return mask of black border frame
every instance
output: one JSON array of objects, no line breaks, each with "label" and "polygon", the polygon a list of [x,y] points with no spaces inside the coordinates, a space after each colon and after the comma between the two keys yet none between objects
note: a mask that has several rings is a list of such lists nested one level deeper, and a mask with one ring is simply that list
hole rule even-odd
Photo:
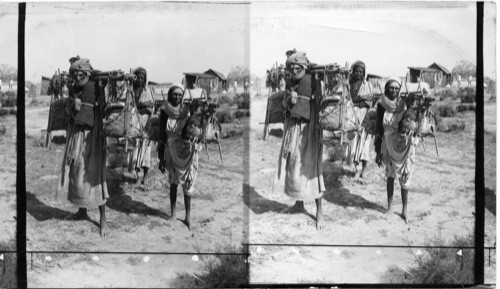
[{"label": "black border frame", "polygon": [[[27,288],[27,258],[26,243],[26,183],[25,178],[26,172],[25,168],[26,164],[25,155],[26,144],[25,139],[25,97],[24,86],[17,86],[17,140],[16,193],[17,221],[16,227],[17,277],[17,288]],[[485,220],[484,169],[484,91],[481,89],[476,91],[476,154],[475,187],[475,238],[474,285],[484,284],[484,224]],[[260,288],[264,287],[273,288],[327,287],[336,286],[347,288],[461,288],[468,285],[458,284],[384,284],[380,283],[319,284],[312,283],[308,284],[248,284],[241,284],[239,288]],[[477,21],[476,48],[477,83],[484,83],[483,44],[484,2],[476,2]],[[19,3],[18,36],[18,83],[25,83],[25,35],[26,3]],[[248,140],[244,146],[245,156],[243,166],[247,169],[244,174],[243,191],[243,199],[249,198],[246,188],[249,179],[248,170],[249,145]],[[240,255],[249,256],[249,246],[254,244],[243,244],[245,252]],[[249,211],[245,208],[245,220],[249,220]],[[134,254],[150,254],[153,252],[134,252]],[[249,281],[249,266],[247,262],[247,281]],[[247,234],[251,233],[247,224]],[[91,254],[92,252],[77,252]],[[157,254],[166,254],[161,251]],[[201,253],[188,253],[192,255]],[[272,244],[276,246],[281,244]]]}]

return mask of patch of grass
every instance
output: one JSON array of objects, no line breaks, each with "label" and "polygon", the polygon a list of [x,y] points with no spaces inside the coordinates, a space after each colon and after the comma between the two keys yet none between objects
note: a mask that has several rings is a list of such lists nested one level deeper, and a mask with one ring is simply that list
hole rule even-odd
[{"label": "patch of grass", "polygon": [[[200,274],[179,274],[173,282],[173,286],[179,288],[236,288],[248,283],[246,271],[246,255],[217,255],[213,257],[208,257],[200,256],[200,259],[203,264],[203,272]],[[235,245],[226,244],[218,248],[217,253],[223,253],[242,254],[242,250]]]},{"label": "patch of grass", "polygon": [[12,115],[16,115],[17,113],[17,107],[1,107],[0,110],[0,116]]},{"label": "patch of grass", "polygon": [[222,106],[226,105],[230,107],[234,105],[236,101],[234,97],[230,96],[227,94],[222,94],[218,99],[218,100],[217,104],[222,107]]},{"label": "patch of grass", "polygon": [[244,135],[244,131],[241,129],[227,129],[229,130],[224,130],[222,133],[222,139],[226,139],[236,137],[240,137]]},{"label": "patch of grass", "polygon": [[243,110],[239,110],[235,111],[233,115],[234,115],[234,117],[238,119],[239,118],[250,117],[250,110],[245,109]]},{"label": "patch of grass", "polygon": [[439,92],[436,92],[434,96],[440,100],[442,101],[448,98],[453,98],[455,95],[452,91],[451,89],[446,89]]},{"label": "patch of grass", "polygon": [[452,122],[447,124],[443,122],[437,125],[437,131],[442,132],[448,133],[453,132],[460,132],[465,130],[466,126],[466,125],[465,121],[460,120],[456,120],[458,121]]},{"label": "patch of grass", "polygon": [[238,109],[250,109],[250,94],[248,93],[243,93],[236,96],[236,102]]},{"label": "patch of grass", "polygon": [[476,105],[474,104],[461,104],[456,107],[456,111],[459,112],[476,111]]},{"label": "patch of grass", "polygon": [[[474,281],[474,250],[466,249],[462,249],[462,256],[457,255],[458,249],[427,248],[422,255],[415,255],[415,265],[405,270],[397,266],[391,266],[381,275],[381,283],[423,284],[472,284]],[[450,246],[459,247],[474,247],[474,233],[470,233],[463,237],[457,237],[451,242]],[[441,234],[440,234],[430,241],[427,245],[432,246],[446,246],[445,242]]]},{"label": "patch of grass", "polygon": [[452,104],[448,103],[446,104],[444,104],[437,107],[438,115],[442,117],[452,117],[456,115],[456,110]]},{"label": "patch of grass", "polygon": [[[17,288],[17,257],[16,253],[3,253],[4,261],[0,262],[0,278],[0,288]],[[15,243],[16,243],[15,239],[5,242],[0,242],[0,250],[14,251],[16,247]]]},{"label": "patch of grass", "polygon": [[232,112],[232,109],[227,105],[223,105],[216,111],[215,116],[221,124],[224,123],[232,123],[234,120],[234,116]]},{"label": "patch of grass", "polygon": [[460,88],[458,92],[459,98],[460,96],[461,103],[472,103],[476,101],[476,92],[475,88],[470,87],[466,87],[464,88]]},{"label": "patch of grass", "polygon": [[6,91],[8,92],[3,92],[0,94],[0,98],[1,106],[4,107],[15,107],[17,104],[17,95],[15,92],[11,91]]}]

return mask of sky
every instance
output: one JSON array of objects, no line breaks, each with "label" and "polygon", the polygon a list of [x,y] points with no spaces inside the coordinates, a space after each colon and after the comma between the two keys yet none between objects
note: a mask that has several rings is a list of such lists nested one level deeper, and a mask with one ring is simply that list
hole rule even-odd
[{"label": "sky", "polygon": [[[367,72],[383,76],[405,76],[408,66],[428,66],[435,62],[444,66],[450,71],[461,59],[476,63],[476,2],[449,2],[445,3],[419,2],[333,2],[319,2],[313,3],[301,2],[273,3],[253,3],[251,11],[251,71],[262,75],[275,63],[284,64],[286,59],[285,52],[293,48],[306,52],[311,62],[322,64],[337,63],[343,65],[347,62],[351,64],[358,59],[364,61],[367,67]],[[490,24],[488,43],[488,61],[485,55],[485,75],[495,75],[495,48],[492,39],[496,32],[490,28],[494,23],[491,13],[494,6],[490,5],[486,23]]]},{"label": "sky", "polygon": [[[211,68],[226,74],[235,66],[250,67],[253,74],[261,76],[275,63],[284,63],[286,50],[294,48],[305,51],[312,62],[321,64],[354,62],[360,58],[367,64],[367,72],[384,76],[404,76],[408,66],[428,66],[435,61],[451,70],[460,59],[476,63],[476,3],[472,2],[267,2],[253,1],[245,3],[222,4],[210,3],[121,2],[107,3],[92,2],[54,3],[28,3],[26,22],[26,79],[38,82],[41,76],[50,76],[58,69],[68,71],[70,57],[77,55],[89,58],[95,69],[106,70],[121,69],[127,71],[138,66],[144,66],[149,72],[148,79],[159,82],[173,82],[181,80],[183,72],[202,72]],[[0,64],[17,65],[17,3],[1,3],[0,8]],[[496,5],[486,1],[484,23],[485,75],[496,78]]]},{"label": "sky", "polygon": [[119,69],[127,71],[140,65],[148,71],[148,79],[157,82],[180,82],[184,72],[203,72],[211,68],[226,74],[235,66],[248,66],[249,30],[249,4],[159,3],[130,2],[100,3],[29,3],[27,7],[26,30],[26,79],[38,78],[42,75],[50,76],[58,69],[67,71],[69,67],[69,58],[76,55],[89,59],[94,68],[103,71]]}]

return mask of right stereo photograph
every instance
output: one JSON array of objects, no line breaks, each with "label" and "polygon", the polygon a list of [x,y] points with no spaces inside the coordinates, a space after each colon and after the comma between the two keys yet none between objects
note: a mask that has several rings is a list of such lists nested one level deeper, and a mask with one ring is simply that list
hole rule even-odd
[{"label": "right stereo photograph", "polygon": [[[496,7],[494,3],[484,3],[483,35],[477,35],[479,7],[476,2],[257,2],[252,4],[250,39],[250,64],[253,77],[251,91],[251,115],[249,141],[249,176],[245,188],[248,215],[249,285],[352,284],[423,284],[456,286],[475,283],[475,268],[476,196],[476,170],[484,170],[484,284],[495,283],[496,259],[496,82],[495,31]],[[477,48],[478,40],[483,42],[484,77],[478,77]],[[476,168],[476,152],[484,152],[484,168]],[[476,147],[476,133],[484,134],[484,147]],[[484,118],[484,131],[475,129],[477,117]],[[477,95],[485,106],[476,112]]]}]

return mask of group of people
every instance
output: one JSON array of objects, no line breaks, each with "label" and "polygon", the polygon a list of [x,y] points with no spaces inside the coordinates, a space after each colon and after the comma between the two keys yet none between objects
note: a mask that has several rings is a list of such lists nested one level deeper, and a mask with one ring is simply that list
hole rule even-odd
[{"label": "group of people", "polygon": [[[403,207],[401,217],[408,223],[408,187],[413,169],[416,140],[415,133],[415,115],[408,111],[404,99],[400,96],[401,82],[398,77],[390,77],[386,83],[383,95],[375,103],[371,85],[365,78],[366,66],[362,61],[353,62],[349,83],[350,97],[354,107],[354,114],[359,128],[344,148],[344,158],[355,166],[355,179],[363,178],[367,164],[370,159],[370,146],[375,146],[377,166],[384,165],[387,181],[387,214],[392,214],[393,210],[392,204],[395,178],[400,182]],[[281,178],[281,161],[285,160],[285,194],[296,201],[294,205],[283,212],[288,213],[298,213],[305,212],[304,201],[316,201],[316,226],[319,230],[325,225],[322,210],[322,198],[326,190],[322,170],[322,155],[321,128],[319,122],[319,116],[322,93],[320,81],[306,72],[310,64],[305,52],[293,51],[287,54],[286,69],[292,74],[286,83],[286,92],[283,102],[286,113],[284,124],[284,134],[278,163],[278,177]],[[376,113],[376,125],[367,120],[368,111]],[[407,119],[409,123],[402,130],[401,123]]]},{"label": "group of people", "polygon": [[[58,186],[58,191],[66,196],[72,204],[80,208],[70,219],[77,220],[88,219],[87,209],[98,207],[100,214],[100,236],[106,236],[108,229],[105,211],[105,205],[109,195],[106,180],[106,138],[103,127],[106,111],[106,91],[100,86],[99,81],[94,81],[91,76],[93,68],[88,59],[78,57],[70,59],[69,77],[73,78],[72,85],[68,88],[69,96],[66,108],[66,113],[69,117],[65,149]],[[168,91],[168,99],[159,110],[161,139],[158,145],[159,169],[163,172],[168,171],[170,187],[171,214],[169,219],[176,220],[176,209],[177,189],[180,184],[184,193],[186,212],[184,223],[190,228],[191,195],[197,172],[199,145],[184,141],[181,136],[182,130],[190,116],[190,112],[187,105],[183,104],[184,86],[180,84],[174,84]],[[152,93],[147,87],[147,72],[144,68],[140,67],[133,71],[135,78],[133,85],[133,94],[142,123],[144,127],[152,114],[154,102]],[[144,184],[146,180],[151,164],[151,141],[147,139],[135,139],[134,150],[128,151],[129,169],[136,170],[136,184]],[[142,170],[143,176],[139,178]]]}]

